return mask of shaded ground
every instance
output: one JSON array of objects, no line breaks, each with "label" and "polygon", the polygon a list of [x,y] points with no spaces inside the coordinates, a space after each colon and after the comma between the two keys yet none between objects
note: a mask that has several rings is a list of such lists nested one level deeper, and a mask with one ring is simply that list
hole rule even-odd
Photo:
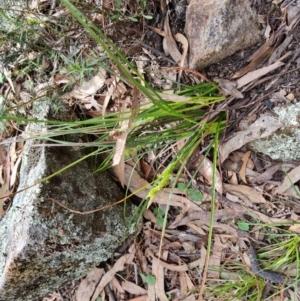
[{"label": "shaded ground", "polygon": [[[286,174],[291,171],[298,173],[299,162],[275,162],[265,155],[252,152],[244,146],[240,149],[232,151],[217,172],[215,186],[217,191],[215,204],[211,194],[212,156],[204,157],[201,152],[208,143],[208,137],[199,146],[199,153],[191,157],[185,167],[181,184],[191,180],[191,191],[179,185],[171,191],[169,186],[160,191],[154,204],[144,211],[136,239],[130,237],[107,263],[103,263],[82,281],[76,281],[53,293],[42,300],[76,300],[198,300],[251,300],[266,299],[270,300],[299,299],[298,285],[299,271],[298,261],[299,257],[299,194],[278,193],[278,189],[285,185],[289,188],[294,185],[286,184]],[[105,1],[104,9],[92,14],[87,6],[81,5],[81,10],[89,15],[127,56],[135,63],[151,85],[159,89],[171,89],[178,78],[178,73],[170,57],[165,55],[162,46],[162,38],[146,26],[162,27],[161,6],[164,1],[150,2],[144,9],[129,0],[125,6]],[[112,94],[106,111],[118,110],[118,100],[131,93],[129,87],[120,82],[115,86],[111,85],[115,79],[111,74],[104,84],[94,83],[95,95],[87,99],[75,93],[70,73],[77,73],[75,57],[67,73],[55,72],[56,66],[68,61],[65,57],[72,58],[71,52],[81,54],[79,63],[86,62],[81,75],[86,76],[85,71],[92,70],[88,75],[90,79],[95,78],[95,67],[104,55],[93,40],[76,25],[70,23],[67,36],[53,36],[60,31],[53,27],[46,29],[42,47],[45,52],[43,63],[39,66],[44,72],[33,70],[30,74],[38,84],[48,81],[47,73],[52,75],[52,84],[56,89],[56,96],[64,95],[64,99],[81,116],[95,117],[101,114],[107,93]],[[229,129],[221,136],[220,147],[236,133],[238,124],[242,117],[254,121],[265,111],[272,112],[272,106],[297,102],[300,96],[298,62],[298,52],[300,33],[298,25],[293,32],[294,39],[287,43],[279,58],[290,52],[284,60],[287,64],[239,89],[244,95],[243,99],[228,96],[223,104],[214,107],[215,112],[219,109],[227,113]],[[125,183],[131,191],[136,191],[157,177],[167,164],[164,156],[150,153],[141,160],[141,169],[135,169],[129,163],[125,168]],[[247,60],[265,41],[260,45],[235,54],[219,63],[204,70],[202,74],[213,81],[219,78],[232,80],[232,76],[247,66]],[[263,33],[270,26],[270,34],[278,29],[284,18],[283,2],[281,7],[265,1],[255,1]],[[5,82],[1,89],[3,95],[13,103],[17,97],[16,107],[22,102],[29,111],[32,98],[26,99],[26,87],[24,77],[12,77],[13,83]],[[174,33],[183,32],[184,22],[185,1],[175,1],[162,9],[171,12],[171,27]],[[200,77],[186,70],[181,79],[182,83],[192,85],[203,81]],[[49,60],[45,50],[54,44],[60,51],[62,56],[54,58],[54,63]],[[269,58],[258,57],[258,62],[254,69],[260,68],[262,64],[269,65]],[[45,2],[40,10],[45,15],[49,14],[49,7]],[[149,188],[135,194],[143,200]],[[142,16],[159,16],[158,19],[146,21]],[[299,179],[295,176],[291,182],[297,187]],[[213,233],[212,244],[208,244],[209,232]],[[274,94],[280,90],[282,97],[276,99]],[[170,150],[167,156],[174,156],[176,151]],[[8,131],[3,139],[15,134]],[[14,94],[10,91],[11,85],[17,90]],[[281,78],[272,83],[279,73]],[[37,85],[36,91],[38,95],[41,88]],[[162,231],[164,219],[167,226]],[[155,162],[151,160],[151,154],[156,158]],[[118,72],[112,64],[111,70]],[[131,21],[134,16],[139,22]],[[256,250],[257,255],[249,250]],[[62,11],[57,8],[56,14]]]}]

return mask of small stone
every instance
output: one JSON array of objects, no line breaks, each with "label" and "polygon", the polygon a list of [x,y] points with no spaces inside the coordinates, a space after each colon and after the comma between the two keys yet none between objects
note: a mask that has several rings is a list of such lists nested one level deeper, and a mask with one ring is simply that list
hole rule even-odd
[{"label": "small stone", "polygon": [[292,102],[295,98],[294,94],[293,93],[289,93],[286,97],[288,100]]},{"label": "small stone", "polygon": [[189,56],[189,67],[200,70],[208,66],[216,63],[242,49],[247,48],[256,44],[260,41],[260,37],[259,24],[257,20],[257,15],[251,7],[249,0],[191,0],[188,6],[186,14],[186,21],[185,32],[188,38],[190,51]]}]

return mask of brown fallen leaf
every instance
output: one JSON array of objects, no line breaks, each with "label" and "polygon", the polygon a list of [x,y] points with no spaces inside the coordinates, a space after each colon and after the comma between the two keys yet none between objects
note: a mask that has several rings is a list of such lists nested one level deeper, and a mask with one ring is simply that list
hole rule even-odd
[{"label": "brown fallen leaf", "polygon": [[[183,67],[187,66],[187,62],[186,58],[188,51],[188,41],[185,36],[180,33],[178,33],[174,36],[176,40],[176,41],[181,43],[182,45],[183,53],[182,53],[180,61],[178,65],[180,66],[178,67]],[[182,75],[183,69],[180,69],[178,77],[178,81],[180,81]]]},{"label": "brown fallen leaf", "polygon": [[246,168],[248,161],[249,158],[251,154],[251,151],[249,151],[245,153],[242,159],[243,164],[242,165],[240,171],[240,176],[243,181],[243,182],[247,184],[246,175]]},{"label": "brown fallen leaf", "polygon": [[126,291],[133,295],[143,295],[147,294],[147,291],[143,288],[139,286],[132,282],[126,280],[121,282],[123,283],[121,284],[124,291]]},{"label": "brown fallen leaf", "polygon": [[95,301],[99,295],[104,289],[104,288],[113,278],[117,272],[122,271],[124,270],[125,266],[125,264],[131,264],[134,258],[135,254],[135,249],[134,245],[132,245],[129,250],[130,254],[126,254],[119,258],[111,269],[103,275],[100,282],[97,286],[91,299],[88,300]]},{"label": "brown fallen leaf", "polygon": [[266,169],[264,172],[256,176],[251,179],[251,183],[254,183],[261,184],[271,179],[275,173],[277,171],[282,168],[286,170],[291,168],[295,168],[297,166],[293,164],[274,164]]},{"label": "brown fallen leaf", "polygon": [[[120,122],[119,126],[122,132],[115,135],[116,145],[114,149],[113,166],[113,170],[115,174],[118,178],[123,188],[124,187],[125,181],[124,177],[125,159],[125,147],[128,134],[131,130],[131,126],[133,122],[134,118],[138,113],[139,104],[137,95],[139,93],[136,87],[134,87],[131,107],[129,110],[126,106],[126,102],[125,100],[121,107],[121,112],[123,112],[122,117],[126,119]],[[128,102],[130,102],[129,97],[128,98]]]},{"label": "brown fallen leaf", "polygon": [[[152,262],[152,274],[156,276],[156,281],[154,286],[157,297],[158,300],[165,301],[169,301],[167,297],[165,292],[164,277],[164,267],[160,264],[160,260],[159,260],[155,258]],[[162,254],[162,260],[167,260],[168,255],[168,251],[164,250]]]},{"label": "brown fallen leaf", "polygon": [[276,194],[282,194],[292,186],[294,185],[294,183],[300,180],[300,166],[299,166],[295,168],[286,175],[283,182],[275,191]]},{"label": "brown fallen leaf", "polygon": [[[211,184],[212,186],[213,178],[213,164],[208,158],[201,154],[201,155],[196,156],[192,161],[188,162],[187,167],[188,169],[197,170],[198,170],[198,175],[199,175],[203,176],[210,186]],[[216,175],[215,188],[221,195],[222,193],[222,178],[218,170],[216,170]]]},{"label": "brown fallen leaf", "polygon": [[285,64],[279,60],[278,61],[269,66],[258,69],[254,71],[250,72],[244,76],[240,78],[236,81],[237,85],[237,88],[240,88],[253,81],[274,70],[283,65]]},{"label": "brown fallen leaf", "polygon": [[265,114],[262,114],[258,119],[245,130],[237,132],[235,136],[220,145],[219,149],[220,159],[222,164],[230,153],[240,148],[244,145],[254,140],[260,139],[268,136],[284,125],[281,122],[273,116]]},{"label": "brown fallen leaf", "polygon": [[232,194],[238,197],[246,206],[251,208],[255,206],[253,205],[259,203],[265,204],[269,203],[268,202],[263,196],[261,192],[258,191],[252,187],[244,185],[233,185],[224,183],[223,187],[225,192],[228,193]]},{"label": "brown fallen leaf", "polygon": [[271,37],[250,57],[251,63],[236,73],[232,76],[233,79],[238,78],[255,69],[267,59],[269,58],[273,51],[278,45],[282,39],[282,38],[285,33],[286,29],[286,25],[284,23],[284,25],[280,27],[277,31],[273,33]]},{"label": "brown fallen leaf", "polygon": [[220,84],[221,89],[223,90],[225,95],[230,95],[238,99],[243,99],[244,97],[244,95],[235,87],[237,87],[237,83],[233,81],[232,81],[225,79],[219,78],[215,80]]},{"label": "brown fallen leaf", "polygon": [[222,253],[224,249],[228,248],[228,246],[227,244],[223,244],[220,239],[220,236],[215,234],[214,237],[214,242],[212,250],[212,254],[210,255],[209,262],[209,266],[210,268],[208,272],[208,276],[209,278],[218,279],[220,278],[220,274],[221,268],[220,264],[221,264]]},{"label": "brown fallen leaf", "polygon": [[[164,31],[161,30],[157,28],[149,26],[153,31],[164,37],[163,42],[163,47],[166,54],[171,56],[176,63],[178,63],[181,61],[182,55],[179,51],[177,47],[176,41],[174,39],[170,28],[169,21],[169,14],[167,11],[164,24]],[[187,66],[187,61],[188,60],[184,59],[184,66]]]},{"label": "brown fallen leaf", "polygon": [[95,290],[97,284],[105,273],[104,269],[94,268],[93,268],[81,282],[77,290],[75,295],[76,301],[89,301]]}]

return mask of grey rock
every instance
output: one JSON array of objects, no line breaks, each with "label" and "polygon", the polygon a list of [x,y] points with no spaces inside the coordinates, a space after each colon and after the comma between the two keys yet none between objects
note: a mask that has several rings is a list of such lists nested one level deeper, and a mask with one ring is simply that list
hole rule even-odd
[{"label": "grey rock", "polygon": [[[86,275],[90,268],[109,258],[114,249],[119,246],[129,230],[124,219],[123,206],[114,206],[106,210],[86,215],[80,215],[65,209],[48,198],[53,198],[58,200],[64,205],[74,210],[87,211],[107,205],[123,198],[124,194],[120,188],[110,177],[107,172],[93,173],[89,161],[85,160],[71,168],[41,184],[31,186],[45,177],[82,158],[85,154],[82,150],[74,148],[36,146],[43,141],[29,140],[25,145],[23,159],[20,174],[19,193],[15,195],[12,206],[0,222],[0,301],[12,301],[37,300],[68,282],[78,279]],[[44,101],[36,105],[37,111],[36,116],[43,119],[47,113],[48,108]],[[27,129],[27,133],[45,131],[45,124],[38,123],[30,125]]]},{"label": "grey rock", "polygon": [[274,133],[266,138],[254,141],[249,144],[249,145],[254,151],[261,152],[269,156],[275,160],[287,161],[292,160],[300,160],[300,131],[299,127],[300,121],[300,103],[289,105],[274,108],[275,113],[278,114],[278,119],[283,125],[283,127],[279,129]]},{"label": "grey rock", "polygon": [[191,0],[188,6],[186,14],[186,25],[185,30],[189,43],[189,67],[200,70],[208,66],[216,63],[240,50],[254,45],[260,41],[260,36],[259,27],[256,14],[250,5],[251,1],[247,0]]}]

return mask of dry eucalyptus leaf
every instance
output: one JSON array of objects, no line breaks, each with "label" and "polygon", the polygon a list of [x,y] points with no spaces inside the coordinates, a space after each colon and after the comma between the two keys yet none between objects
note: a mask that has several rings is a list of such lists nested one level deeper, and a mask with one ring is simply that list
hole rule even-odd
[{"label": "dry eucalyptus leaf", "polygon": [[[287,30],[285,25],[284,25],[280,27],[279,27],[277,31],[273,33],[269,39],[257,50],[253,53],[249,59],[252,62],[249,64],[241,70],[234,74],[232,78],[238,78],[248,73],[258,67],[271,55],[273,51],[276,46],[276,42],[285,34]],[[241,87],[239,84],[237,88]]]},{"label": "dry eucalyptus leaf", "polygon": [[[194,170],[198,170],[198,175],[199,175],[203,176],[206,181],[207,181],[209,185],[212,185],[213,175],[213,164],[208,158],[203,155],[198,155],[200,156],[196,156],[196,158],[188,164],[188,168],[192,168]],[[222,193],[222,178],[218,170],[216,170],[216,177],[215,188],[221,195]]]},{"label": "dry eucalyptus leaf", "polygon": [[93,268],[81,282],[76,292],[75,297],[77,301],[89,301],[93,294],[95,290],[97,284],[105,273],[104,269],[94,268]]},{"label": "dry eucalyptus leaf", "polygon": [[109,271],[104,274],[93,295],[91,299],[88,300],[95,301],[99,295],[104,289],[104,288],[114,277],[117,272],[122,271],[124,270],[125,266],[125,264],[131,264],[134,258],[135,254],[135,248],[133,245],[129,250],[130,254],[126,254],[119,258]]},{"label": "dry eucalyptus leaf", "polygon": [[295,182],[299,181],[300,177],[300,166],[299,166],[295,168],[286,175],[283,182],[275,191],[276,194],[282,194],[288,189],[292,186],[293,186]]},{"label": "dry eucalyptus leaf", "polygon": [[276,69],[284,65],[284,63],[280,61],[277,61],[269,66],[258,69],[254,71],[248,73],[236,81],[237,85],[237,88],[240,88],[251,82]]},{"label": "dry eucalyptus leaf", "polygon": [[[156,281],[154,286],[158,300],[163,301],[169,301],[169,300],[166,295],[165,291],[164,278],[164,267],[161,265],[159,260],[155,258],[152,262],[152,274],[156,276]],[[162,254],[162,260],[166,261],[168,256],[168,251],[164,250]]]},{"label": "dry eucalyptus leaf", "polygon": [[289,231],[293,231],[292,232],[300,234],[300,224],[299,223],[294,225],[293,225],[289,227]]},{"label": "dry eucalyptus leaf", "polygon": [[126,280],[121,282],[123,283],[121,284],[123,289],[131,294],[136,295],[143,295],[147,294],[147,291],[143,288],[139,286],[132,282]]},{"label": "dry eucalyptus leaf", "polygon": [[245,153],[242,159],[243,164],[242,165],[240,171],[240,176],[243,181],[243,182],[247,184],[246,175],[246,168],[248,161],[249,158],[251,154],[251,151],[249,151]]},{"label": "dry eucalyptus leaf", "polygon": [[[131,129],[131,125],[133,121],[133,117],[137,116],[137,111],[139,106],[138,99],[137,95],[134,94],[132,100],[131,108],[129,110],[126,106],[126,101],[122,104],[121,111],[126,114],[122,114],[122,118],[128,117],[128,119],[121,121],[119,125],[122,132],[116,135],[116,145],[114,149],[113,165],[113,169],[121,184],[124,188],[125,181],[124,177],[125,159],[125,149],[127,137]],[[129,96],[127,98],[129,103],[130,101]],[[138,89],[136,88],[133,90],[135,91]]]},{"label": "dry eucalyptus leaf", "polygon": [[236,196],[241,200],[242,200],[247,207],[253,207],[254,204],[259,203],[267,204],[268,203],[263,196],[262,193],[249,186],[243,185],[233,185],[224,183],[223,186],[225,191]]},{"label": "dry eucalyptus leaf", "polygon": [[262,114],[259,119],[258,119],[252,124],[246,130],[237,132],[236,135],[222,144],[219,149],[220,157],[221,162],[223,163],[230,153],[240,148],[244,145],[252,141],[259,139],[264,138],[268,136],[284,125],[281,122],[273,116],[265,114]]},{"label": "dry eucalyptus leaf", "polygon": [[208,272],[208,277],[211,278],[215,279],[219,279],[220,275],[220,271],[221,269],[220,265],[221,261],[222,253],[224,249],[228,248],[228,245],[221,242],[220,237],[219,235],[214,235],[214,244],[212,250],[212,254],[210,255],[209,262],[209,266],[210,268]]},{"label": "dry eucalyptus leaf", "polygon": [[[164,27],[164,31],[160,30],[160,29],[149,26],[151,29],[160,35],[164,37],[163,42],[163,47],[166,54],[171,56],[173,60],[177,63],[181,62],[182,56],[177,47],[176,41],[174,39],[170,28],[169,21],[169,13],[167,13],[165,17]],[[183,37],[179,37],[181,43],[183,41],[184,45],[182,46],[186,47],[186,42],[181,38]],[[187,67],[187,61],[185,58],[184,61],[183,65]],[[187,48],[184,48],[184,52],[185,50]]]}]

